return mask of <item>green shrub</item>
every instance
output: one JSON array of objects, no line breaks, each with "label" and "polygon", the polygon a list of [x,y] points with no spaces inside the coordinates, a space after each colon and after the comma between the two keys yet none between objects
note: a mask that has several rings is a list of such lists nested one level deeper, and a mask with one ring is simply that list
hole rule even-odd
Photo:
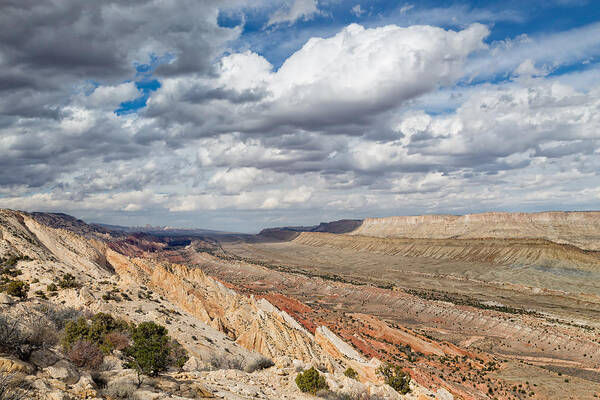
[{"label": "green shrub", "polygon": [[354,379],[358,379],[358,374],[353,368],[349,367],[344,371],[344,375],[349,378]]},{"label": "green shrub", "polygon": [[11,255],[9,258],[5,259],[0,259],[0,264],[3,264],[9,267],[17,265],[17,262],[21,260],[28,261],[32,259],[28,256],[21,256]]},{"label": "green shrub", "polygon": [[70,321],[66,323],[62,343],[65,350],[70,351],[74,343],[81,341],[87,341],[96,345],[105,353],[108,353],[114,349],[114,345],[111,341],[110,334],[116,332],[126,332],[130,326],[124,321],[117,320],[110,315],[105,313],[97,313],[91,319],[91,324],[85,318],[81,317],[79,319]]},{"label": "green shrub", "polygon": [[143,322],[131,330],[131,337],[133,344],[125,349],[125,354],[129,358],[128,367],[136,370],[138,374],[138,384],[141,384],[141,375],[156,376],[161,372],[165,371],[169,365],[169,355],[170,355],[168,330],[164,327],[153,322]]},{"label": "green shrub", "polygon": [[75,343],[81,340],[87,340],[89,333],[89,325],[87,321],[84,317],[80,317],[76,320],[71,320],[66,323],[62,340],[61,340],[64,350],[70,351],[74,343]]},{"label": "green shrub", "polygon": [[311,368],[302,372],[297,375],[295,381],[298,387],[302,392],[306,392],[310,393],[314,395],[320,390],[326,390],[329,388],[326,382],[324,377],[312,366]]},{"label": "green shrub", "polygon": [[58,289],[57,285],[55,283],[51,283],[47,285],[47,291],[52,292],[56,292]]},{"label": "green shrub", "polygon": [[22,271],[19,269],[14,268],[10,267],[2,267],[4,268],[0,268],[0,275],[7,275],[13,277],[15,277],[19,275],[22,275]]},{"label": "green shrub", "polygon": [[117,320],[109,314],[100,312],[94,315],[91,320],[88,337],[90,341],[103,345],[106,345],[106,335],[113,332],[125,332],[129,329],[129,325],[124,320]]},{"label": "green shrub", "polygon": [[17,280],[12,281],[8,281],[4,286],[4,291],[8,294],[12,296],[18,297],[23,299],[27,297],[27,293],[29,290],[29,284],[23,281]]},{"label": "green shrub", "polygon": [[382,365],[377,369],[377,373],[383,376],[386,384],[390,386],[400,394],[406,394],[410,392],[410,376],[402,371],[401,367],[390,363],[387,363]]},{"label": "green shrub", "polygon": [[69,273],[65,274],[64,274],[62,278],[58,281],[58,286],[59,286],[64,289],[69,288],[77,288],[81,286],[77,283],[75,276]]}]

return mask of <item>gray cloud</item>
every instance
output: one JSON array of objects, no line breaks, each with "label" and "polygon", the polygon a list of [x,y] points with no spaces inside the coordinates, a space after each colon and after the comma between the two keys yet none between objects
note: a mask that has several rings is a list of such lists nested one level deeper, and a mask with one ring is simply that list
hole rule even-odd
[{"label": "gray cloud", "polygon": [[[219,7],[238,7],[242,2],[170,2],[146,0],[81,3],[76,1],[2,1],[0,16],[0,207],[70,211],[96,220],[160,222],[162,217],[186,225],[191,219],[212,228],[261,226],[340,217],[360,217],[402,212],[464,211],[503,208],[503,199],[532,208],[561,203],[582,207],[600,199],[600,129],[597,73],[576,73],[559,77],[511,73],[533,54],[546,61],[549,55],[529,42],[501,51],[512,56],[502,67],[515,80],[464,88],[454,84],[492,60],[500,44],[487,51],[483,42],[489,28],[474,24],[456,32],[428,26],[401,28],[394,26],[366,29],[353,24],[330,37],[312,39],[277,68],[256,52],[232,52],[228,45],[241,31],[217,26]],[[141,94],[130,80],[135,78],[135,64],[148,62],[150,54],[169,58],[154,71],[162,86],[150,96],[147,107],[132,115],[116,116],[113,110]],[[589,40],[569,53],[576,59],[589,48]],[[563,43],[558,34],[547,40]],[[540,67],[535,59],[527,66]]]}]

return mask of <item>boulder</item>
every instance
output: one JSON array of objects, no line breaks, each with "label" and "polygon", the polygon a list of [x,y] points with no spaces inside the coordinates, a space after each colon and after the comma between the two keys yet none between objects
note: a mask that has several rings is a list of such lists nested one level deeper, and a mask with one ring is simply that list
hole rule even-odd
[{"label": "boulder", "polygon": [[49,350],[37,350],[32,352],[30,356],[29,361],[38,368],[42,369],[53,365],[59,361],[60,359],[55,353]]},{"label": "boulder", "polygon": [[183,367],[183,371],[189,372],[196,371],[200,371],[207,370],[211,369],[209,364],[197,358],[198,357],[191,356],[188,360],[184,365]]},{"label": "boulder", "polygon": [[65,400],[69,399],[69,396],[63,392],[59,391],[54,391],[46,394],[46,398],[49,400]]},{"label": "boulder", "polygon": [[210,392],[201,384],[197,382],[195,382],[191,384],[191,390],[195,392],[197,398],[214,398],[215,396]]},{"label": "boulder", "polygon": [[89,304],[95,301],[96,300],[94,296],[87,287],[83,286],[85,287],[80,288],[79,291],[79,299],[82,304]]},{"label": "boulder", "polygon": [[[120,358],[113,355],[109,355],[104,357],[104,359],[103,368],[108,371],[121,371],[125,368],[123,368],[123,363]],[[112,354],[117,354],[121,352],[119,352],[115,350]]]},{"label": "boulder", "polygon": [[151,392],[147,390],[139,390],[135,393],[137,397],[138,398],[146,400],[157,400],[168,397],[164,395],[164,394]]},{"label": "boulder", "polygon": [[67,384],[75,384],[79,380],[80,376],[76,368],[70,363],[65,360],[61,360],[43,370],[52,378],[62,381]]},{"label": "boulder", "polygon": [[81,376],[78,382],[71,387],[71,392],[81,399],[90,399],[97,398],[98,394],[94,387],[95,385],[90,375],[89,374]]},{"label": "boulder", "polygon": [[38,391],[42,391],[44,392],[50,389],[49,388],[49,387],[43,379],[37,379],[33,381],[32,386],[32,387]]},{"label": "boulder", "polygon": [[401,395],[388,385],[376,385],[369,382],[366,385],[371,396],[376,396],[381,398],[390,399],[403,399],[403,396]]},{"label": "boulder", "polygon": [[0,293],[0,304],[7,305],[11,305],[14,303],[14,299],[10,296],[4,293]]},{"label": "boulder", "polygon": [[281,356],[273,358],[273,361],[276,367],[280,369],[284,368],[288,368],[292,366],[292,361],[290,357],[286,356]]},{"label": "boulder", "polygon": [[311,367],[307,364],[300,360],[294,359],[292,362],[292,364],[296,372],[300,372]]}]

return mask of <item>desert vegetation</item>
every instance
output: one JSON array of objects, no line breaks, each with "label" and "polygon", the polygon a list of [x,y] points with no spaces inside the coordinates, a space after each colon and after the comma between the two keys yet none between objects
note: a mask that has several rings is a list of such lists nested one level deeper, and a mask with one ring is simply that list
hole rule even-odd
[{"label": "desert vegetation", "polygon": [[23,378],[23,377],[16,373],[12,373],[0,372],[0,400],[26,400],[30,398],[30,386]]},{"label": "desert vegetation", "polygon": [[378,368],[377,373],[381,375],[384,379],[385,383],[392,387],[396,391],[401,394],[406,394],[410,392],[410,376],[403,371],[399,365],[394,365],[390,363],[386,363]]},{"label": "desert vegetation", "polygon": [[314,395],[321,390],[325,390],[330,389],[324,377],[313,366],[311,368],[301,372],[296,377],[295,381],[298,387],[302,392],[314,394]]}]

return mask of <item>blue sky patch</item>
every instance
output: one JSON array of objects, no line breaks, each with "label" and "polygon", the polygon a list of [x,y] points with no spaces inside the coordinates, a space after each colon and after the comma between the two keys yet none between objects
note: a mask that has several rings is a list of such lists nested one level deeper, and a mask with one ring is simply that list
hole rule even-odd
[{"label": "blue sky patch", "polygon": [[170,61],[173,59],[173,55],[166,55],[161,57],[151,54],[149,63],[145,63],[135,64],[136,76],[136,80],[135,84],[140,94],[138,98],[131,100],[122,102],[117,110],[116,108],[115,113],[120,116],[134,113],[145,107],[150,96],[151,92],[155,91],[161,87],[160,83],[157,79],[153,78],[153,72],[159,65]]},{"label": "blue sky patch", "polygon": [[508,0],[504,1],[491,0],[460,2],[425,0],[417,2],[401,2],[386,0],[377,0],[366,2],[342,0],[334,2],[318,2],[319,13],[299,19],[292,23],[282,23],[275,26],[266,26],[270,16],[279,9],[271,7],[250,8],[235,12],[229,11],[220,13],[218,19],[219,24],[224,27],[234,27],[244,23],[242,35],[231,45],[234,51],[251,50],[263,56],[277,68],[292,54],[303,46],[310,37],[330,37],[351,23],[358,23],[366,27],[374,27],[392,24],[403,26],[423,24],[437,26],[447,29],[461,29],[472,23],[478,22],[488,26],[492,32],[485,42],[491,43],[517,37],[523,34],[533,36],[553,33],[584,26],[600,20],[600,8],[596,1],[576,0],[550,0],[545,2]]}]

